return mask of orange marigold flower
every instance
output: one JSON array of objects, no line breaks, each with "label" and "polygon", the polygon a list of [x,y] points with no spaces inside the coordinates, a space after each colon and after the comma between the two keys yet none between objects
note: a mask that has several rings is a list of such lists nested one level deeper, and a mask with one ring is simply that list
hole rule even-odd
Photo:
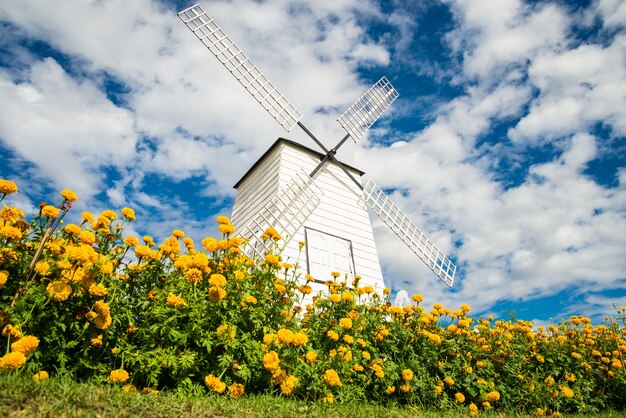
[{"label": "orange marigold flower", "polygon": [[176,308],[187,305],[185,299],[176,295],[172,293],[170,293],[167,298],[166,301],[166,305],[171,308]]},{"label": "orange marigold flower", "polygon": [[21,367],[25,364],[26,360],[26,356],[22,353],[18,351],[13,351],[6,354],[0,358],[0,369],[7,371],[13,371]]},{"label": "orange marigold flower", "polygon": [[35,352],[39,344],[39,339],[34,336],[24,336],[17,341],[11,344],[11,350],[14,351],[19,352],[27,356]]},{"label": "orange marigold flower", "polygon": [[280,385],[281,391],[283,394],[287,395],[291,395],[294,391],[297,383],[299,379],[296,377],[292,375],[287,375],[282,381]]},{"label": "orange marigold flower", "polygon": [[117,219],[117,215],[114,211],[110,210],[104,210],[101,215],[101,216],[106,218],[111,221],[113,221]]},{"label": "orange marigold flower", "polygon": [[339,336],[336,331],[330,330],[327,332],[327,336],[331,339],[338,342]]},{"label": "orange marigold flower", "polygon": [[228,387],[228,393],[231,397],[237,399],[244,395],[245,390],[244,385],[243,385],[239,383],[235,383]]},{"label": "orange marigold flower", "polygon": [[78,198],[77,196],[72,190],[68,189],[66,189],[61,192],[61,196],[67,201],[71,203],[74,202],[79,199]]},{"label": "orange marigold flower", "polygon": [[4,195],[15,193],[18,191],[18,186],[13,182],[8,180],[0,179],[0,192]]},{"label": "orange marigold flower", "polygon": [[0,228],[0,236],[11,240],[15,240],[16,241],[21,239],[23,235],[23,234],[20,229],[17,228],[9,225],[5,225]]},{"label": "orange marigold flower", "polygon": [[129,375],[127,371],[123,369],[118,369],[110,371],[110,377],[109,375],[110,380],[116,383],[122,383],[128,380],[129,379]]},{"label": "orange marigold flower", "polygon": [[209,284],[212,286],[224,287],[227,283],[226,277],[221,274],[212,274],[209,279]]},{"label": "orange marigold flower", "polygon": [[64,281],[57,280],[49,283],[46,289],[47,293],[57,301],[59,302],[64,301],[71,295],[72,289],[70,285]]},{"label": "orange marigold flower", "polygon": [[228,224],[230,223],[230,219],[228,217],[224,216],[218,216],[216,219],[217,223],[220,224]]},{"label": "orange marigold flower", "polygon": [[329,369],[325,371],[323,378],[326,383],[330,386],[338,386],[336,387],[342,386],[342,384],[339,377],[337,372],[333,369]]},{"label": "orange marigold flower", "polygon": [[199,269],[195,268],[190,268],[185,274],[185,278],[188,282],[193,283],[197,283],[201,282],[203,278],[203,274],[202,273]]},{"label": "orange marigold flower", "polygon": [[489,402],[494,402],[499,400],[500,398],[500,393],[496,391],[494,391],[487,393],[485,396],[485,400]]},{"label": "orange marigold flower", "polygon": [[386,391],[385,391],[387,395],[393,394],[395,391],[395,386],[391,386],[387,387]]},{"label": "orange marigold flower", "polygon": [[454,385],[455,382],[454,381],[451,377],[447,376],[443,379],[443,380],[446,384],[450,386]]},{"label": "orange marigold flower", "polygon": [[129,247],[133,247],[137,246],[139,241],[137,237],[133,236],[129,236],[125,238],[124,237],[123,242]]},{"label": "orange marigold flower", "polygon": [[309,340],[307,335],[301,332],[298,332],[293,335],[293,338],[291,344],[296,347],[299,347],[304,345],[308,343]]},{"label": "orange marigold flower", "polygon": [[219,231],[223,234],[227,235],[231,234],[235,232],[234,226],[232,224],[228,223],[229,224],[220,224],[218,227]]},{"label": "orange marigold flower", "polygon": [[102,297],[106,295],[108,290],[104,285],[100,284],[92,284],[89,288],[88,290],[91,295],[97,297]]},{"label": "orange marigold flower", "polygon": [[413,376],[413,371],[410,369],[406,369],[402,371],[402,376],[405,381],[409,381],[413,379],[414,375]]},{"label": "orange marigold flower", "polygon": [[346,329],[351,329],[353,324],[352,325],[352,320],[349,318],[342,318],[339,320],[339,324],[341,328]]},{"label": "orange marigold flower", "polygon": [[36,382],[40,382],[44,380],[48,379],[49,375],[47,371],[42,370],[34,374],[33,378]]},{"label": "orange marigold flower", "polygon": [[180,239],[184,237],[185,235],[184,231],[180,230],[173,230],[172,235],[173,236],[178,239]]},{"label": "orange marigold flower", "polygon": [[465,401],[465,397],[462,393],[458,392],[455,395],[455,400],[460,403],[464,403]]},{"label": "orange marigold flower", "polygon": [[225,298],[227,294],[226,289],[225,291],[222,287],[216,286],[211,286],[208,292],[208,296],[210,300],[216,302],[221,300]]},{"label": "orange marigold flower", "polygon": [[133,209],[128,207],[125,207],[121,209],[121,213],[124,218],[128,220],[133,221],[137,218]]},{"label": "orange marigold flower", "polygon": [[274,351],[270,351],[264,355],[262,361],[265,368],[266,369],[270,371],[274,371],[274,370],[278,369],[280,361],[278,354]]},{"label": "orange marigold flower", "polygon": [[318,356],[316,352],[314,351],[308,351],[305,356],[306,360],[310,363],[312,364],[313,363],[317,360]]}]

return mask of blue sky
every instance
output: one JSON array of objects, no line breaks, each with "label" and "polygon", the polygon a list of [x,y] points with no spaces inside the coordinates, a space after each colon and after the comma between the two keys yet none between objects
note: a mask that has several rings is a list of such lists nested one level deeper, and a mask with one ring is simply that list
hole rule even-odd
[{"label": "blue sky", "polygon": [[[476,314],[507,316],[509,312],[538,323],[578,313],[601,319],[626,302],[626,4],[618,0],[581,1],[455,0],[422,2],[345,0],[203,1],[202,6],[304,115],[303,122],[329,145],[344,136],[335,119],[381,76],[387,76],[401,96],[361,142],[345,144],[337,157],[359,168],[388,191],[405,212],[459,263],[456,287],[447,290],[377,219],[373,219],[377,246],[388,287],[424,294],[427,303],[441,302],[451,307],[470,302]],[[217,234],[214,216],[230,213],[234,197],[233,185],[279,135],[313,146],[302,132],[285,133],[204,49],[176,17],[176,12],[193,4],[180,1],[44,1],[0,2],[0,176],[17,182],[21,191],[6,201],[33,212],[41,200],[55,201],[61,188],[73,188],[81,197],[70,218],[83,211],[134,207],[139,219],[130,232],[164,237],[177,227],[196,239]]]}]

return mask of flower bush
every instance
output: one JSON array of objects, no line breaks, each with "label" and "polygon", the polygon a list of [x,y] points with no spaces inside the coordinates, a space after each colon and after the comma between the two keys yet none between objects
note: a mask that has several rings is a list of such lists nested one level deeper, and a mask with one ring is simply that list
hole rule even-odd
[{"label": "flower bush", "polygon": [[[310,291],[310,276],[299,278],[295,267],[281,261],[278,232],[269,227],[264,236],[275,248],[262,259],[252,259],[245,255],[246,242],[237,236],[227,216],[217,217],[221,238],[206,237],[198,245],[181,230],[176,230],[158,246],[153,238],[125,235],[124,228],[137,217],[132,209],[107,210],[98,215],[83,211],[81,224],[63,224],[59,222],[77,197],[71,190],[63,190],[59,206],[41,204],[39,214],[28,222],[20,208],[4,206],[0,211],[0,342],[7,349],[0,359],[1,373],[27,373],[40,382],[52,374],[69,374],[78,379],[90,379],[148,393],[166,389],[238,398],[247,393],[268,392],[328,403],[356,400],[402,403],[432,409],[465,409],[470,416],[489,410],[517,411],[542,415],[626,408],[626,307],[619,308],[617,316],[596,327],[581,315],[547,327],[535,327],[532,322],[471,317],[468,304],[453,310],[437,304],[425,309],[422,295],[414,295],[412,306],[391,306],[387,291],[377,295],[372,287],[343,282],[335,275],[328,278],[326,293],[314,296],[312,304],[302,305]],[[18,190],[13,183],[0,179],[1,198]]]}]

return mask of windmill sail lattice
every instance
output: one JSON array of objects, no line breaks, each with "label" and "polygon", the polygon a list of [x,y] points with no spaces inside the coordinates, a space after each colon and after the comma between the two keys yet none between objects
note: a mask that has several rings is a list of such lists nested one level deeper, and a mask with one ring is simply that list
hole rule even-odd
[{"label": "windmill sail lattice", "polygon": [[290,131],[302,116],[277,89],[272,83],[231,40],[206,12],[197,4],[178,13],[179,17],[185,24],[207,48],[286,131]]},{"label": "windmill sail lattice", "polygon": [[339,117],[338,120],[342,127],[348,132],[355,142],[371,127],[393,102],[398,97],[398,93],[388,80],[384,76],[377,82],[370,89]]},{"label": "windmill sail lattice", "polygon": [[261,258],[272,249],[258,236],[269,227],[274,227],[286,242],[293,236],[320,203],[323,192],[305,172],[298,172],[292,181],[279,191],[253,219],[242,228],[241,235],[249,238],[247,251],[251,257],[254,253]]},{"label": "windmill sail lattice", "polygon": [[452,287],[456,270],[456,266],[425,236],[389,198],[375,183],[369,180],[363,190],[365,202],[390,228],[447,286]]}]

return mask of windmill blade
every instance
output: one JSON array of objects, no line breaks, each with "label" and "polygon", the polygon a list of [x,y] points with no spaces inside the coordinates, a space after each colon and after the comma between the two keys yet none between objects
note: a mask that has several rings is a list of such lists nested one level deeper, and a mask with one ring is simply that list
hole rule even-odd
[{"label": "windmill blade", "polygon": [[302,116],[298,111],[270,81],[231,40],[206,12],[197,4],[178,13],[179,17],[185,24],[207,48],[263,107],[286,131],[290,131]]},{"label": "windmill blade", "polygon": [[365,202],[397,236],[401,238],[408,247],[442,280],[448,287],[452,287],[456,270],[456,266],[410,221],[379,187],[369,179],[363,190]]},{"label": "windmill blade", "polygon": [[337,119],[344,129],[348,132],[356,143],[361,137],[387,109],[399,95],[395,89],[384,76],[378,81],[372,87]]},{"label": "windmill blade", "polygon": [[293,180],[278,192],[259,212],[254,218],[241,229],[240,236],[250,239],[247,249],[248,256],[256,255],[262,258],[271,250],[269,243],[262,240],[259,236],[269,227],[273,227],[281,236],[286,244],[289,242],[319,204],[324,192],[316,185],[314,179],[310,178],[305,172],[297,172]]}]

